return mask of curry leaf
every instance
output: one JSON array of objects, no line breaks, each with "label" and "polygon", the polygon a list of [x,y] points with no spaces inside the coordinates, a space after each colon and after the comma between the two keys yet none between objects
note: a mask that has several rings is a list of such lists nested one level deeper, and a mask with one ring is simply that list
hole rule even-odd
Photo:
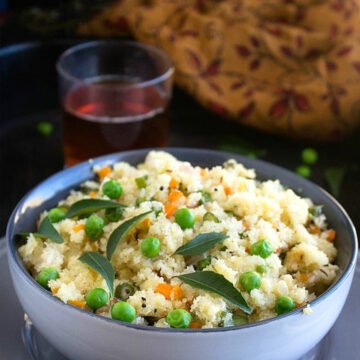
[{"label": "curry leaf", "polygon": [[324,173],[324,175],[325,179],[329,186],[330,190],[330,191],[335,197],[339,197],[346,170],[344,167],[330,167],[332,168],[327,168]]},{"label": "curry leaf", "polygon": [[143,219],[149,214],[153,211],[152,210],[147,212],[146,212],[136,216],[124,222],[117,227],[111,234],[108,241],[107,246],[106,252],[107,254],[107,258],[110,260],[112,256],[116,249],[116,248],[120,241],[124,239],[125,237],[129,232],[131,230]]},{"label": "curry leaf", "polygon": [[112,265],[107,258],[99,253],[95,252],[84,252],[79,258],[80,261],[88,265],[102,276],[105,280],[112,296],[113,296],[114,292],[113,287],[115,277],[115,273]]},{"label": "curry leaf", "polygon": [[227,280],[221,275],[217,273],[210,271],[199,271],[191,273],[178,276],[179,279],[190,286],[217,294],[221,296],[226,300],[238,307],[246,313],[250,314],[252,310],[246,302],[241,293]]},{"label": "curry leaf", "polygon": [[38,232],[34,234],[36,236],[48,238],[50,240],[56,243],[63,243],[64,241],[60,234],[57,231],[53,225],[48,217],[45,217],[43,221],[41,223]]},{"label": "curry leaf", "polygon": [[203,233],[198,235],[194,238],[184,245],[178,248],[175,253],[180,255],[189,256],[194,256],[199,255],[214,247],[218,243],[229,237],[226,235],[221,233],[213,232],[208,233]]},{"label": "curry leaf", "polygon": [[97,199],[83,199],[72,204],[66,215],[69,219],[76,216],[82,216],[89,215],[100,210],[107,209],[111,208],[124,207],[124,206],[116,202],[107,200]]}]

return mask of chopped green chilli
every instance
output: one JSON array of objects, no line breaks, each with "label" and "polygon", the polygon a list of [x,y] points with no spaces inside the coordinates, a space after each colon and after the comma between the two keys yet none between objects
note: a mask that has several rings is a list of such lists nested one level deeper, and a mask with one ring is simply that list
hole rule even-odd
[{"label": "chopped green chilli", "polygon": [[135,178],[135,182],[139,190],[140,189],[145,188],[146,186],[146,184],[147,176],[143,176],[141,177]]},{"label": "chopped green chilli", "polygon": [[211,221],[216,223],[220,223],[220,221],[213,213],[209,212],[205,213],[203,217],[203,221]]}]

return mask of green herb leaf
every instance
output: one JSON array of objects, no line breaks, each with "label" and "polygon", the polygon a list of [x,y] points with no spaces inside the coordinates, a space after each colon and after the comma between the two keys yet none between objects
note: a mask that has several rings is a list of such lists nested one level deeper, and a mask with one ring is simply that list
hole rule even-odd
[{"label": "green herb leaf", "polygon": [[124,239],[125,237],[129,232],[131,230],[143,219],[149,214],[153,211],[152,210],[136,216],[124,222],[117,227],[111,234],[108,241],[107,246],[106,252],[107,254],[107,258],[110,260],[112,256],[116,249],[116,248],[120,241]]},{"label": "green herb leaf", "polygon": [[181,246],[176,250],[175,254],[187,256],[194,256],[199,255],[214,247],[218,243],[229,237],[226,235],[221,233],[213,232],[208,233],[203,233],[198,235],[187,243],[185,245]]},{"label": "green herb leaf", "polygon": [[45,217],[43,221],[41,223],[39,229],[37,233],[35,233],[35,236],[43,237],[47,238],[52,241],[59,244],[64,242],[63,238],[62,238],[53,225],[48,217]]},{"label": "green herb leaf", "polygon": [[332,168],[327,168],[324,173],[324,175],[325,179],[329,186],[330,190],[330,191],[335,197],[339,197],[346,170],[345,167],[330,167]]},{"label": "green herb leaf", "polygon": [[195,273],[186,274],[178,276],[179,279],[190,286],[217,294],[221,296],[228,301],[239,308],[246,313],[249,314],[253,311],[248,305],[240,292],[227,280],[221,275],[211,271],[200,271]]},{"label": "green herb leaf", "polygon": [[96,199],[83,199],[72,204],[66,215],[69,219],[76,216],[82,216],[89,215],[100,210],[107,209],[111,208],[124,207],[124,206],[116,202],[108,200]]},{"label": "green herb leaf", "polygon": [[107,258],[99,253],[95,252],[84,252],[79,258],[80,261],[88,265],[102,276],[105,280],[112,296],[114,295],[113,285],[115,277],[115,273],[112,265]]}]

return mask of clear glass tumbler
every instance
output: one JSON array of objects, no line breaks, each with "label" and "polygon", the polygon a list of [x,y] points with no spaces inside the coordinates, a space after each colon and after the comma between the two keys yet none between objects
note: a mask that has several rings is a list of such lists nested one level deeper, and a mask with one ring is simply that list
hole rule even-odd
[{"label": "clear glass tumbler", "polygon": [[63,123],[63,137],[65,162],[68,166],[100,155],[129,149],[166,146],[168,137],[168,107],[172,92],[172,87],[174,68],[166,54],[154,47],[133,42],[121,41],[96,41],[84,43],[73,47],[62,54],[57,63],[57,69],[59,77],[60,97],[64,112]]}]

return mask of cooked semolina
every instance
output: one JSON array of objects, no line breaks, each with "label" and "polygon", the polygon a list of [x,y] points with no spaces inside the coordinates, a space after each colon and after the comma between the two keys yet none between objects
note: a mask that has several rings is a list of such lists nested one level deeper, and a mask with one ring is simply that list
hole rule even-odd
[{"label": "cooked semolina", "polygon": [[[110,295],[106,281],[98,272],[79,260],[82,253],[90,251],[105,254],[108,241],[113,231],[127,220],[147,211],[152,211],[143,221],[136,226],[116,248],[111,260],[115,273],[114,287],[129,283],[134,291],[124,300],[136,310],[136,318],[132,323],[162,327],[170,327],[168,314],[177,309],[183,309],[190,313],[192,322],[185,327],[200,328],[212,328],[237,325],[235,318],[240,317],[246,322],[254,322],[280,315],[276,305],[279,298],[288,296],[296,308],[305,306],[329,286],[337,276],[339,269],[334,263],[337,252],[333,242],[334,232],[329,229],[324,214],[312,215],[310,210],[314,205],[311,200],[303,198],[290,189],[284,188],[278,180],[258,181],[255,172],[232,160],[227,161],[224,165],[211,168],[203,168],[178,160],[168,153],[151,150],[143,163],[135,166],[123,162],[115,163],[106,178],[96,177],[100,169],[94,169],[96,179],[87,181],[78,189],[74,189],[58,206],[65,210],[81,199],[101,199],[115,201],[125,206],[120,218],[110,222],[104,210],[97,211],[96,215],[104,220],[100,235],[95,239],[89,237],[86,228],[87,219],[79,217],[66,218],[52,224],[64,240],[61,245],[33,234],[27,236],[26,243],[19,248],[19,253],[30,272],[36,278],[43,269],[51,267],[57,269],[58,277],[49,281],[48,286],[53,295],[64,302],[90,310],[85,297],[94,288],[102,288]],[[180,280],[177,276],[196,272],[203,271],[220,274],[240,292],[252,311],[249,315],[220,295],[194,287]],[[197,256],[184,256],[174,252],[200,234],[214,232],[224,234],[228,237]],[[121,194],[116,200],[105,195],[103,185],[111,179],[121,184]],[[146,238],[159,239],[158,252],[153,256],[144,254],[143,243]],[[192,216],[190,226],[181,226],[176,217],[177,210],[187,208]],[[248,272],[260,282],[249,290],[240,285],[239,277]],[[120,299],[110,297],[109,303],[95,310],[99,315],[111,317],[111,306]],[[254,246],[263,240],[272,252],[264,256],[253,252]],[[49,214],[44,211],[39,220],[39,224]],[[306,306],[304,313],[310,314],[313,310]]]}]

